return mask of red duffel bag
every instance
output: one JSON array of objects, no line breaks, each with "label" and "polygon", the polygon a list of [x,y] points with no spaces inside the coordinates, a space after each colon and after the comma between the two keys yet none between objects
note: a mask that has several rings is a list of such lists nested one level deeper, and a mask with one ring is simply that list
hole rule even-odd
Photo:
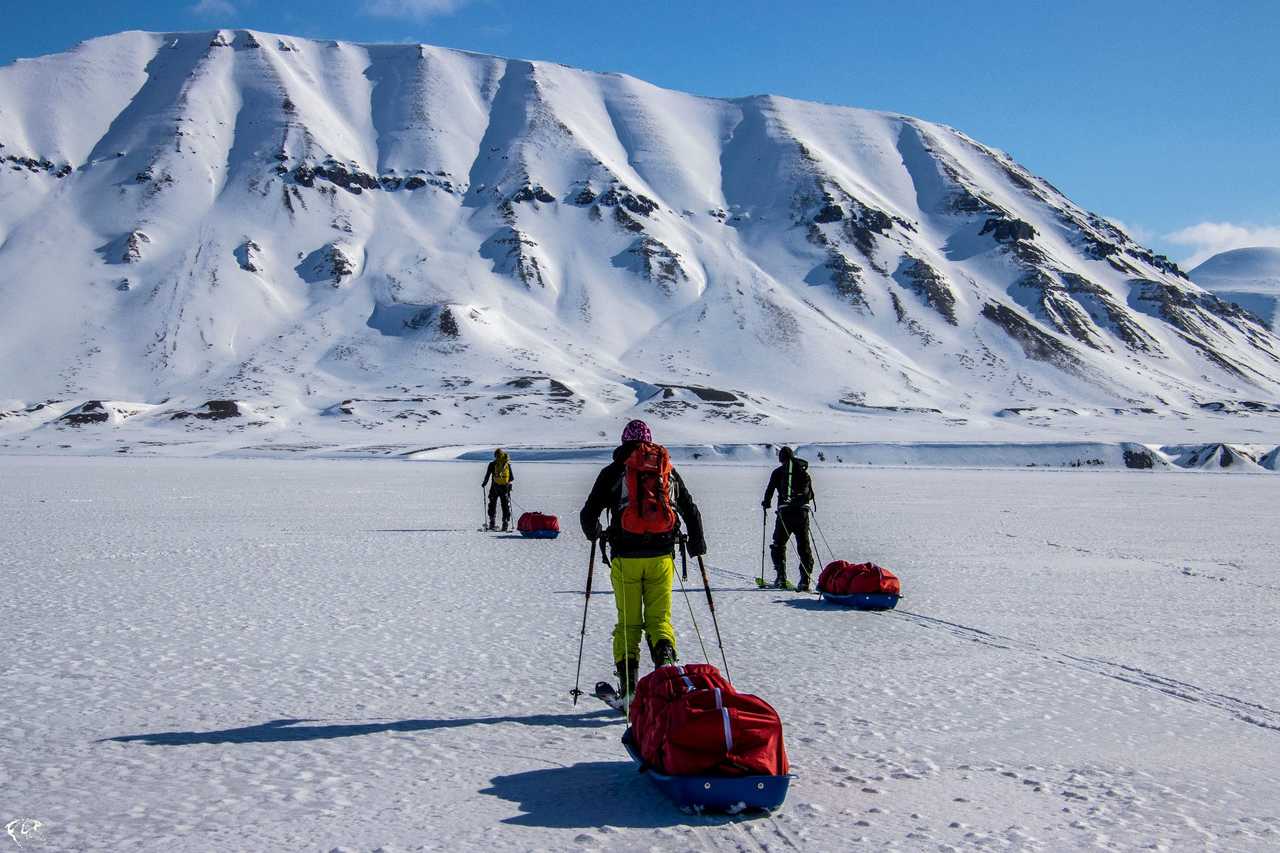
[{"label": "red duffel bag", "polygon": [[737,693],[713,665],[706,664],[662,667],[640,680],[630,711],[632,733],[644,763],[670,775],[784,775],[790,771],[782,736],[782,723],[773,708],[756,696]]},{"label": "red duffel bag", "polygon": [[842,560],[837,560],[827,565],[820,575],[817,590],[837,595],[872,594],[901,595],[901,583],[892,571],[872,563],[852,564]]},{"label": "red duffel bag", "polygon": [[666,740],[672,705],[691,691],[718,689],[733,692],[732,686],[712,664],[690,664],[689,665],[660,667],[639,680],[629,713],[634,740],[645,762],[656,767],[661,766],[663,744]]},{"label": "red duffel bag", "polygon": [[517,521],[517,530],[521,533],[560,533],[560,526],[557,516],[535,512],[524,512]]}]

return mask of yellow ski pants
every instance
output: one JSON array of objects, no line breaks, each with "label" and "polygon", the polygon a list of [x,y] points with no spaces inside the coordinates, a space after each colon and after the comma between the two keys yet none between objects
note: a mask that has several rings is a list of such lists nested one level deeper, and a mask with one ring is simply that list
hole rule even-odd
[{"label": "yellow ski pants", "polygon": [[610,577],[619,618],[613,633],[613,661],[618,662],[629,657],[638,661],[642,628],[651,646],[663,639],[669,640],[674,650],[676,644],[675,635],[671,620],[672,586],[675,568],[673,556],[669,554],[657,557],[616,557],[612,559]]}]

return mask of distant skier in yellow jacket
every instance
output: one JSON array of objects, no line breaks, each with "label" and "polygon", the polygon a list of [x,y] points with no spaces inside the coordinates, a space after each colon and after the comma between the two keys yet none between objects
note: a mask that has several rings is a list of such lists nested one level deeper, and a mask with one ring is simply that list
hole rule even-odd
[{"label": "distant skier in yellow jacket", "polygon": [[501,500],[502,514],[502,531],[510,530],[511,514],[511,495],[514,476],[508,455],[503,449],[499,448],[494,450],[494,458],[487,467],[482,486],[490,485],[488,496],[488,530],[496,529],[495,520],[497,504]]}]

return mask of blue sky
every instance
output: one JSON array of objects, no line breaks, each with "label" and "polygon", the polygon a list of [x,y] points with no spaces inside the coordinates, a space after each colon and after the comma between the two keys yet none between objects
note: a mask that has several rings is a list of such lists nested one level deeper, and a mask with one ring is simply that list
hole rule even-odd
[{"label": "blue sky", "polygon": [[0,62],[63,50],[85,38],[128,29],[173,30],[237,27],[358,41],[414,41],[629,74],[672,88],[720,97],[764,93],[896,111],[950,124],[1009,153],[1088,208],[1121,221],[1141,240],[1183,261],[1239,245],[1280,243],[1280,1],[1238,0],[1232,3],[1126,0],[988,2],[695,0],[635,2],[544,0],[171,0],[43,0],[37,3],[6,2],[0,32]]}]

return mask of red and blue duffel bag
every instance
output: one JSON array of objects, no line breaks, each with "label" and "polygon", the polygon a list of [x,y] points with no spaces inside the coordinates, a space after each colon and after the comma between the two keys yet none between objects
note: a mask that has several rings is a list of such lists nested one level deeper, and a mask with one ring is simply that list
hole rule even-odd
[{"label": "red and blue duffel bag", "polygon": [[631,730],[645,764],[663,773],[679,776],[785,776],[789,771],[780,718],[769,704],[758,697],[737,692],[713,665],[705,664],[661,667],[639,681],[631,709]]},{"label": "red and blue duffel bag", "polygon": [[853,564],[842,560],[836,560],[827,565],[819,576],[817,588],[825,600],[859,609],[872,610],[893,609],[901,596],[901,584],[899,579],[892,571],[872,563]]},{"label": "red and blue duffel bag", "polygon": [[526,538],[541,538],[546,539],[559,537],[560,527],[557,516],[534,512],[524,512],[517,521],[517,531]]}]

